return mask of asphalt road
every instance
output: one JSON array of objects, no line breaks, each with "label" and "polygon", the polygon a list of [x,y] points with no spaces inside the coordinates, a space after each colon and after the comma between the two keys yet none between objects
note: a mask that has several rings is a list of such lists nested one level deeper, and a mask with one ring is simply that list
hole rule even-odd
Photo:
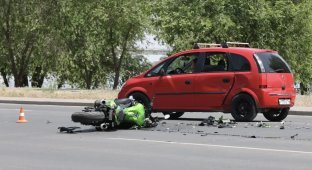
[{"label": "asphalt road", "polygon": [[[312,163],[312,117],[306,116],[289,116],[285,121],[285,129],[281,130],[279,123],[266,122],[262,115],[258,115],[255,122],[240,122],[232,128],[223,128],[203,126],[198,126],[201,120],[210,116],[220,117],[222,113],[186,113],[180,120],[162,120],[162,114],[153,114],[161,119],[157,127],[148,129],[133,130],[120,130],[109,132],[99,132],[90,127],[71,122],[71,114],[76,111],[80,111],[83,107],[24,105],[26,118],[30,122],[22,124],[15,123],[18,117],[20,105],[10,104],[0,104],[0,169],[72,169],[202,169],[227,170],[260,169],[279,169],[288,170],[311,169]],[[74,134],[58,133],[58,126],[77,126],[81,127],[80,131]],[[269,126],[265,128],[256,126],[257,121],[262,121]],[[224,118],[231,118],[231,115],[224,115]]]}]

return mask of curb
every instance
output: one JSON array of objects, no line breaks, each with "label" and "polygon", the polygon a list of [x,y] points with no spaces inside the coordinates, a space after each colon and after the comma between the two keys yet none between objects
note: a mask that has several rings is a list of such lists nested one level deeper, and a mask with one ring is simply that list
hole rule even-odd
[{"label": "curb", "polygon": [[[73,102],[55,101],[28,101],[10,100],[0,100],[0,103],[15,104],[24,104],[41,105],[50,105],[67,106],[93,106],[94,103],[88,102]],[[290,110],[289,113],[289,115],[293,115],[308,116],[312,116],[312,111],[302,111]]]},{"label": "curb", "polygon": [[294,111],[290,110],[289,113],[289,115],[293,115],[304,116],[312,116],[312,111]]},{"label": "curb", "polygon": [[92,102],[93,103],[85,102],[63,102],[59,101],[61,102],[53,101],[25,101],[9,100],[0,100],[0,103],[15,104],[24,104],[41,105],[51,105],[68,106],[93,106],[94,103]]}]

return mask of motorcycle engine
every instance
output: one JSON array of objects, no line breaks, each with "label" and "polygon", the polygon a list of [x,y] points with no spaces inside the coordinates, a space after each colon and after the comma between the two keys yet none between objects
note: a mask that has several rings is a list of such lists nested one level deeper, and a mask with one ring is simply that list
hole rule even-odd
[{"label": "motorcycle engine", "polygon": [[101,99],[102,100],[96,100],[94,103],[94,107],[96,111],[100,111],[104,109],[105,107],[106,109],[105,104],[105,100]]}]

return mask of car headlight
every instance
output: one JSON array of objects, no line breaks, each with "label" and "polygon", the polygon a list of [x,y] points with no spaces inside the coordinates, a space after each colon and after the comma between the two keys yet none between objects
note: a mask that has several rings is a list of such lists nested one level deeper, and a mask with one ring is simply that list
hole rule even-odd
[{"label": "car headlight", "polygon": [[122,84],[120,89],[124,89],[122,88],[126,85],[127,81]]}]

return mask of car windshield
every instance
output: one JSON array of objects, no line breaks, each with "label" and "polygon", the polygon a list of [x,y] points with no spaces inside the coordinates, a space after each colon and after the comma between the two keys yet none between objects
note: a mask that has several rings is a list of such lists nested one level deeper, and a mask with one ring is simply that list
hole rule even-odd
[{"label": "car windshield", "polygon": [[291,72],[289,67],[288,65],[283,58],[276,53],[268,52],[263,52],[259,53],[256,53],[255,56],[256,59],[259,67],[260,72],[267,73],[289,73]]}]

